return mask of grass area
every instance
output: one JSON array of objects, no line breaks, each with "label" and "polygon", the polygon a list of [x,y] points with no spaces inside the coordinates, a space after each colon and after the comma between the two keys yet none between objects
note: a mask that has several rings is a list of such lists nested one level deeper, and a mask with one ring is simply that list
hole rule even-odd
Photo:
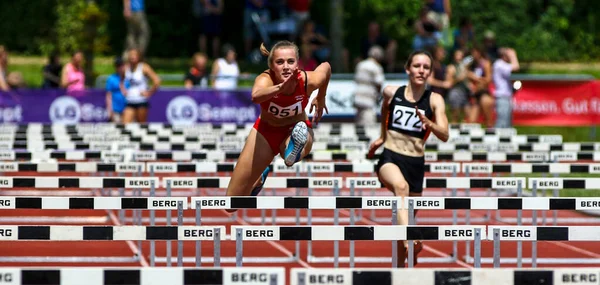
[{"label": "grass area", "polygon": [[[550,127],[527,126],[516,126],[517,133],[521,135],[530,135],[534,134],[539,135],[563,135],[563,142],[596,142],[598,135],[593,134],[594,128],[590,127],[556,127],[548,126]],[[595,132],[598,132],[597,127]]]}]

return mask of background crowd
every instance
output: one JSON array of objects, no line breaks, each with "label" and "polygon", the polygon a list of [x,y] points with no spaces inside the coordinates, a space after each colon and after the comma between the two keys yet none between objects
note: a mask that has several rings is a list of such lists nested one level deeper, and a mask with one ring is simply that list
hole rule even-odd
[{"label": "background crowd", "polygon": [[[496,46],[496,34],[489,30],[484,33],[483,39],[476,39],[475,29],[485,29],[465,16],[457,20],[452,17],[452,4],[450,0],[423,0],[419,14],[412,26],[414,36],[411,45],[413,49],[426,49],[433,55],[432,75],[428,83],[433,91],[440,93],[446,100],[452,122],[473,122],[481,118],[487,126],[510,127],[511,101],[513,90],[509,76],[520,67],[515,49]],[[332,60],[332,42],[323,26],[311,17],[312,0],[244,0],[243,24],[241,36],[243,40],[242,61],[252,61],[256,48],[262,42],[272,41],[273,35],[294,41],[300,48],[300,69],[313,70],[320,62]],[[126,37],[123,51],[114,61],[115,72],[106,83],[107,102],[112,108],[113,120],[128,122],[133,120],[144,122],[147,116],[148,98],[160,87],[161,81],[151,65],[144,61],[144,56],[152,42],[153,27],[148,22],[144,0],[123,0],[123,16],[125,23]],[[198,51],[191,55],[189,69],[180,71],[184,76],[181,85],[188,88],[236,89],[240,77],[248,73],[241,70],[238,60],[238,53],[232,44],[222,41],[224,21],[224,0],[192,0],[192,12],[198,20]],[[354,31],[363,35],[359,44],[359,53],[352,56],[348,48],[342,49],[342,72],[355,74],[356,89],[354,93],[354,106],[357,111],[357,123],[371,123],[377,121],[377,112],[386,73],[403,73],[404,60],[397,58],[399,43],[388,35],[377,19],[368,23],[363,31]],[[42,88],[63,88],[72,93],[86,89],[86,75],[83,68],[84,54],[80,51],[74,51],[64,66],[58,53],[51,53],[41,73],[43,80]],[[7,91],[13,88],[34,87],[25,85],[22,74],[7,71],[9,48],[3,45],[0,49],[0,90]],[[459,23],[457,28],[450,28],[452,20]]]}]

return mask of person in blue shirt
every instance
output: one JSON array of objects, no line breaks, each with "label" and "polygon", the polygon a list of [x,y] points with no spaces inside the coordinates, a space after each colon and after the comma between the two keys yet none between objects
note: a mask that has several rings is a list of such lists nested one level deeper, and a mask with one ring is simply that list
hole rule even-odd
[{"label": "person in blue shirt", "polygon": [[128,82],[124,80],[125,74],[125,66],[124,61],[120,58],[116,58],[114,62],[115,72],[108,77],[106,84],[106,103],[108,114],[110,121],[116,123],[120,123],[123,111],[126,105],[126,100],[125,95],[127,94]]}]

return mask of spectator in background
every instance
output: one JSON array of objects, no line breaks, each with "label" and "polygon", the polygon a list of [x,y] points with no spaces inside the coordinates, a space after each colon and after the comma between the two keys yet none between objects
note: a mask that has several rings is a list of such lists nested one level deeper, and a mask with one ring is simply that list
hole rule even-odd
[{"label": "spectator in background", "polygon": [[311,47],[306,45],[302,45],[300,48],[300,57],[298,63],[298,65],[299,69],[307,71],[314,71],[318,65],[318,64],[317,60],[313,57],[313,53]]},{"label": "spectator in background", "polygon": [[0,45],[0,91],[8,91],[11,89],[8,83],[8,73],[7,69],[8,63],[8,52],[6,48],[4,46]]},{"label": "spectator in background", "polygon": [[492,71],[491,64],[485,52],[480,47],[476,47],[471,50],[471,55],[473,58],[472,71],[468,73],[468,76],[474,86],[472,99],[473,103],[473,107],[470,111],[469,118],[469,122],[471,123],[478,122],[480,111],[484,118],[484,123],[487,128],[493,128],[493,108],[494,104],[493,99],[489,90],[489,85],[492,80]]},{"label": "spectator in background", "polygon": [[287,5],[290,11],[292,16],[296,23],[296,29],[299,31],[301,28],[303,23],[310,18],[310,7],[312,0],[287,0]]},{"label": "spectator in background", "polygon": [[432,73],[427,82],[431,87],[431,91],[435,92],[441,95],[446,100],[448,90],[452,84],[452,80],[447,75],[447,69],[445,64],[443,63],[446,57],[446,52],[443,46],[439,45],[433,49],[431,53],[433,57],[432,68],[431,67]]},{"label": "spectator in background", "polygon": [[329,60],[331,52],[331,48],[329,46],[329,40],[322,34],[317,32],[315,24],[312,20],[307,20],[303,25],[300,36],[299,42],[301,46],[305,46],[309,48],[313,53],[313,55],[319,63],[324,62]]},{"label": "spectator in background", "polygon": [[355,122],[358,124],[365,125],[375,124],[377,121],[377,112],[376,114],[377,103],[380,96],[385,77],[383,68],[381,64],[384,58],[384,50],[378,46],[374,46],[369,49],[368,58],[358,63],[356,69],[355,75],[356,89],[354,95],[354,105],[356,112]]},{"label": "spectator in background", "polygon": [[415,36],[413,40],[413,49],[418,50],[428,50],[434,48],[438,43],[440,29],[439,29],[438,25],[427,17],[428,13],[428,7],[423,7],[420,13],[419,19],[415,22],[414,27],[416,32]]},{"label": "spectator in background", "polygon": [[495,33],[491,30],[487,30],[484,34],[484,39],[483,44],[488,57],[490,61],[491,62],[495,62],[499,57],[499,51],[498,47],[496,43]]},{"label": "spectator in background", "polygon": [[48,64],[43,67],[43,81],[42,88],[47,89],[52,89],[59,88],[61,84],[61,71],[63,67],[60,61],[60,57],[58,53],[54,52],[49,56],[48,60]]},{"label": "spectator in background", "polygon": [[221,27],[222,27],[223,0],[195,0],[200,1],[201,9],[201,25],[202,27],[199,39],[199,45],[200,51],[209,54],[207,47],[207,38],[210,38],[212,49],[212,56],[217,59],[220,48],[220,38],[222,31]]},{"label": "spectator in background", "polygon": [[122,115],[127,103],[125,96],[129,87],[129,83],[125,79],[125,64],[121,57],[115,59],[114,64],[115,72],[109,76],[106,82],[106,106],[110,121],[116,123],[122,123]]},{"label": "spectator in background", "polygon": [[493,65],[493,80],[495,88],[494,97],[495,95],[496,113],[497,114],[495,128],[507,128],[512,126],[512,101],[513,89],[510,78],[512,72],[519,70],[520,66],[515,50],[511,48],[501,48],[499,51],[500,58],[495,61]]},{"label": "spectator in background", "polygon": [[61,76],[61,87],[66,89],[68,93],[75,91],[81,91],[85,90],[85,75],[83,71],[83,54],[81,51],[77,51],[72,54],[70,62],[66,64],[63,68]]},{"label": "spectator in background", "polygon": [[236,58],[238,57],[235,50],[232,45],[227,44],[223,46],[223,57],[218,59],[213,63],[211,75],[211,79],[212,85],[215,89],[222,90],[229,90],[237,88],[240,72]]},{"label": "spectator in background", "polygon": [[451,110],[450,123],[458,123],[468,111],[470,94],[471,94],[470,84],[467,78],[468,71],[467,69],[473,58],[465,58],[465,52],[461,49],[456,49],[453,54],[453,62],[447,66],[446,73],[446,77],[451,80],[451,86],[448,92],[448,102]]},{"label": "spectator in background", "polygon": [[450,0],[424,0],[429,12],[427,13],[427,17],[439,27],[443,31],[448,29],[450,21],[451,13],[451,5]]},{"label": "spectator in background", "polygon": [[394,72],[395,68],[395,64],[397,47],[397,42],[390,38],[380,32],[380,27],[378,23],[373,21],[369,23],[368,28],[368,32],[367,37],[362,40],[361,45],[361,57],[358,61],[368,58],[368,53],[371,47],[376,45],[382,47],[385,53],[384,58],[381,64],[387,72]]},{"label": "spectator in background", "polygon": [[123,0],[124,6],[123,14],[127,24],[126,50],[137,49],[143,54],[145,55],[150,38],[151,31],[145,13],[145,0]]},{"label": "spectator in background", "polygon": [[270,22],[270,14],[267,8],[267,0],[245,0],[245,6],[243,18],[244,26],[244,42],[245,54],[247,55],[250,53],[254,39],[255,39],[256,31],[255,25],[252,19],[252,14],[256,13],[262,22]]},{"label": "spectator in background", "polygon": [[473,26],[471,20],[467,17],[462,17],[459,21],[459,27],[454,32],[454,49],[460,49],[465,52],[469,50],[473,46],[474,38],[474,33]]},{"label": "spectator in background", "polygon": [[193,57],[192,62],[192,66],[187,72],[184,79],[184,84],[186,89],[190,89],[194,87],[194,86],[207,87],[207,81],[206,67],[208,59],[204,53],[196,53]]},{"label": "spectator in background", "polygon": [[[127,88],[126,95],[127,104],[123,113],[123,123],[129,123],[135,120],[139,123],[143,123],[147,122],[149,104],[149,100],[159,87],[162,82],[150,65],[143,61],[141,52],[136,49],[131,49],[128,53],[128,63],[125,68],[125,80],[129,87]],[[152,80],[153,84],[151,88],[148,87],[147,76]]]}]

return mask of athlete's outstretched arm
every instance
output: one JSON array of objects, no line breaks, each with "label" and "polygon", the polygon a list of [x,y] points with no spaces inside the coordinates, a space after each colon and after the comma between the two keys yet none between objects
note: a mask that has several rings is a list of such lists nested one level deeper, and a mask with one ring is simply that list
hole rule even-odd
[{"label": "athlete's outstretched arm", "polygon": [[423,127],[431,130],[434,135],[444,142],[447,142],[449,138],[448,120],[446,114],[446,110],[445,103],[443,98],[440,94],[436,93],[432,93],[430,101],[434,114],[435,122],[432,121],[419,112],[417,111],[419,117],[423,123]]},{"label": "athlete's outstretched arm", "polygon": [[297,75],[298,71],[296,69],[290,77],[289,77],[283,82],[278,84],[274,84],[269,75],[262,73],[256,78],[252,89],[252,102],[259,104],[270,99],[277,94],[281,92],[286,93],[294,92],[292,91],[296,88],[297,80]]},{"label": "athlete's outstretched arm", "polygon": [[328,110],[326,106],[326,101],[325,99],[328,85],[330,80],[331,74],[331,65],[327,62],[323,62],[313,71],[307,74],[308,78],[308,86],[307,95],[310,96],[314,90],[318,89],[317,96],[312,100],[311,105],[309,112],[313,113],[313,109],[316,109],[312,120],[315,125],[320,121],[323,113],[323,108],[328,114]]},{"label": "athlete's outstretched arm", "polygon": [[313,71],[307,72],[308,80],[308,94],[312,94],[313,91],[319,89],[317,96],[324,98],[326,95],[327,88],[330,80],[331,74],[331,65],[327,62],[323,62]]}]

